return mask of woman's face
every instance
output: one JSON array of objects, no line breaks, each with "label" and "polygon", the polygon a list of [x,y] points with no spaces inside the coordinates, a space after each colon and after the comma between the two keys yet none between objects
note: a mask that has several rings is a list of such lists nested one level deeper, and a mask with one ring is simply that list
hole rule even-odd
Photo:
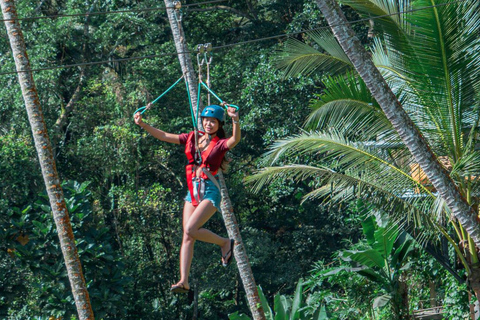
[{"label": "woman's face", "polygon": [[219,128],[219,123],[218,119],[211,117],[204,117],[202,121],[203,127],[206,133],[211,135],[217,132]]}]

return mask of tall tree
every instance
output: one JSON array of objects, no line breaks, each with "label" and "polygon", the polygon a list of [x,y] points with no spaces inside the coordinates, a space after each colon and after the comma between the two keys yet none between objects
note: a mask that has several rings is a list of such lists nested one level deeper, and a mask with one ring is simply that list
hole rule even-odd
[{"label": "tall tree", "polygon": [[68,212],[56,167],[51,145],[31,69],[22,32],[20,26],[14,1],[3,0],[0,2],[12,51],[25,104],[44,180],[58,233],[61,248],[64,258],[79,318],[83,320],[93,320],[94,316],[76,247]]},{"label": "tall tree", "polygon": [[[233,212],[233,208],[227,190],[222,172],[218,172],[221,189],[222,198],[221,209],[229,237],[235,240],[234,253],[241,278],[246,292],[246,296],[254,319],[256,320],[265,319],[264,311],[261,306],[261,302],[256,285],[255,281],[237,223]],[[191,59],[186,42],[181,22],[181,15],[180,8],[175,9],[172,1],[168,0],[164,0],[178,55],[183,74],[188,80],[192,105],[196,107],[201,102],[196,99],[197,95],[196,78]]]},{"label": "tall tree", "polygon": [[[389,18],[378,19],[375,24],[380,32],[372,48],[372,59],[394,92],[402,101],[403,109],[413,120],[412,128],[417,128],[439,158],[462,195],[466,197],[467,204],[478,210],[478,151],[475,146],[478,139],[478,92],[480,56],[475,49],[479,42],[472,29],[480,23],[477,3],[459,3],[452,1],[442,2],[437,8],[426,3],[390,0],[386,2],[348,0],[344,2],[368,17],[375,15]],[[373,210],[382,210],[396,216],[402,224],[411,221],[435,238],[441,232],[455,249],[466,270],[471,287],[478,293],[479,281],[478,257],[473,239],[465,232],[462,220],[450,219],[450,214],[441,197],[434,193],[429,181],[408,149],[408,145],[369,92],[366,83],[353,74],[324,80],[325,91],[313,105],[315,110],[308,119],[307,129],[317,130],[277,143],[272,154],[273,159],[284,153],[322,152],[325,156],[322,163],[328,168],[291,166],[283,170],[297,177],[311,175],[327,177],[339,196],[336,200],[359,196],[374,204]],[[310,72],[319,66],[326,66],[328,71],[339,72],[354,68],[331,33],[316,32],[311,35],[313,40],[330,55],[324,54],[296,40],[290,40],[288,54],[282,65],[289,75]],[[435,255],[436,259],[457,277],[444,255]],[[453,239],[444,227],[445,220],[454,227],[458,242]],[[326,189],[313,191],[310,197],[330,192]],[[283,169],[270,169],[278,173]]]},{"label": "tall tree", "polygon": [[480,248],[480,226],[476,212],[470,207],[446,171],[436,159],[428,144],[391,90],[383,77],[371,60],[368,54],[356,36],[338,5],[334,0],[318,0],[317,4],[324,15],[338,41],[385,114],[428,178],[444,200],[454,215],[460,222],[473,239],[477,247]]}]

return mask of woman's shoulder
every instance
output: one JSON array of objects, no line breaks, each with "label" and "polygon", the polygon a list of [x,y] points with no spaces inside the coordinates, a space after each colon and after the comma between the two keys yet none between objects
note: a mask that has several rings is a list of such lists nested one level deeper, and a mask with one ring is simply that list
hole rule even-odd
[{"label": "woman's shoulder", "polygon": [[190,131],[192,132],[185,133],[181,133],[179,134],[179,138],[180,144],[186,144],[189,138],[194,132],[195,131]]},{"label": "woman's shoulder", "polygon": [[221,150],[223,150],[228,151],[229,149],[227,144],[228,138],[220,138],[217,142],[215,146],[217,148]]}]

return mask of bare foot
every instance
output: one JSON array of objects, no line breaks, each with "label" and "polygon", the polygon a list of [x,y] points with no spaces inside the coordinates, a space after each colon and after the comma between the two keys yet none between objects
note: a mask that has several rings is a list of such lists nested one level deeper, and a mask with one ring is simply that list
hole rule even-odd
[{"label": "bare foot", "polygon": [[189,285],[182,282],[179,282],[171,286],[171,291],[177,293],[182,293],[187,292],[190,290],[190,286]]},{"label": "bare foot", "polygon": [[231,259],[233,255],[234,240],[232,239],[228,239],[224,245],[222,247],[222,264],[225,268],[231,261]]}]

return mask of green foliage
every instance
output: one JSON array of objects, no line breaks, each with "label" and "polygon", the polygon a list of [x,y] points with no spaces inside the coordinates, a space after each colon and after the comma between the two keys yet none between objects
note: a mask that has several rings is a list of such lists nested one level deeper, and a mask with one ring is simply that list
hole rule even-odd
[{"label": "green foliage", "polygon": [[[273,312],[269,305],[261,287],[258,287],[258,290],[263,310],[267,320],[302,320],[306,319],[319,320],[324,320],[328,319],[325,307],[323,304],[315,305],[308,305],[308,299],[304,299],[303,279],[300,279],[297,285],[293,298],[284,295],[276,294],[274,298],[274,303]],[[229,315],[229,320],[246,320],[251,319],[247,316],[236,312]]]},{"label": "green foliage", "polygon": [[[472,266],[479,262],[474,246],[458,221],[450,218],[450,212],[416,162],[358,76],[347,73],[322,81],[325,88],[311,104],[314,110],[308,118],[303,132],[275,142],[266,157],[266,162],[276,167],[266,167],[250,179],[258,190],[273,182],[291,180],[299,182],[311,181],[312,191],[304,196],[304,200],[325,200],[338,204],[359,198],[372,205],[369,210],[371,214],[386,213],[425,247],[440,253],[434,256],[450,272],[461,280],[454,267],[456,259],[440,246],[447,241],[465,268],[468,277],[472,277]],[[374,25],[376,36],[371,46],[372,58],[405,109],[463,194],[468,194],[468,202],[477,208],[480,181],[473,166],[477,166],[478,158],[478,126],[478,92],[480,57],[476,49],[480,39],[470,34],[472,27],[479,25],[478,3],[448,1],[440,8],[426,8],[426,2],[410,1],[343,1],[368,20],[373,15],[384,15],[386,19],[377,19]],[[319,38],[315,43],[295,44],[294,50],[285,48],[287,68],[292,74],[313,72],[326,58],[328,35],[311,35]],[[373,251],[366,252],[361,263],[381,264],[381,257]],[[315,54],[316,60],[310,55],[320,46],[325,47],[321,54]],[[468,250],[459,249],[458,243],[468,243]],[[337,61],[335,53],[330,53],[330,61]],[[303,49],[305,54],[305,60],[298,59]]]},{"label": "green foliage", "polygon": [[374,217],[368,217],[362,223],[364,233],[366,237],[366,248],[358,250],[344,250],[339,253],[339,258],[348,263],[347,266],[342,266],[329,272],[323,274],[325,277],[342,271],[355,272],[371,281],[375,283],[382,289],[383,293],[373,299],[373,308],[380,308],[386,305],[390,305],[392,310],[392,316],[396,318],[401,319],[406,316],[405,312],[408,312],[408,301],[405,301],[404,273],[408,272],[411,263],[409,260],[414,254],[414,245],[413,240],[404,233],[399,235],[399,231],[397,227],[391,224],[387,224],[381,227],[376,224]]},{"label": "green foliage", "polygon": [[[69,318],[76,313],[72,295],[56,233],[55,227],[47,197],[43,193],[31,205],[22,210],[13,206],[7,213],[10,218],[11,226],[1,235],[10,254],[6,262],[8,268],[16,265],[16,271],[25,277],[25,287],[29,289],[20,296],[11,296],[7,293],[13,289],[6,280],[2,290],[10,300],[5,302],[4,309],[0,311],[1,314],[11,313],[16,315],[13,319],[26,319],[34,315],[47,314],[52,316]],[[108,227],[104,226],[101,221],[95,221],[91,203],[91,194],[88,190],[88,183],[67,182],[62,185],[74,232],[78,253],[82,262],[85,278],[92,279],[88,283],[89,294],[92,298],[92,305],[99,318],[115,317],[123,315],[123,299],[124,287],[131,281],[124,274],[124,265],[120,261],[117,253],[112,246],[112,239],[108,232]]]},{"label": "green foliage", "polygon": [[40,191],[37,186],[41,185],[43,182],[41,178],[36,156],[33,152],[33,147],[30,138],[10,132],[10,134],[0,135],[0,175],[2,178],[0,181],[0,212],[4,214],[7,208],[13,205],[26,202],[34,195]]},{"label": "green foliage", "polygon": [[[466,285],[464,284],[458,285],[458,283],[450,277],[451,278],[446,278],[445,288],[444,313],[444,317],[450,319],[455,320],[466,319],[466,318],[470,311],[469,308],[469,303],[474,303],[475,296],[471,295]],[[469,296],[471,296],[473,301],[469,301]]]},{"label": "green foliage", "polygon": [[[185,162],[181,147],[160,143],[133,124],[132,112],[155,98],[179,77],[181,73],[162,3],[149,0],[138,2],[126,0],[82,2],[77,0],[22,2],[17,3],[19,16],[26,17],[152,8],[159,10],[84,16],[21,20],[32,69],[97,61],[108,61],[84,68],[74,67],[33,72],[54,152],[57,168],[62,180],[89,181],[89,185],[70,183],[64,184],[77,242],[96,315],[98,319],[180,319],[196,317],[202,319],[224,319],[233,312],[249,313],[242,287],[235,268],[224,269],[219,266],[220,253],[217,247],[201,243],[196,244],[191,283],[198,289],[198,305],[193,304],[186,297],[170,295],[169,287],[178,278],[178,253],[181,241],[181,204],[186,191],[183,171]],[[259,157],[274,140],[295,134],[310,112],[308,104],[322,84],[319,80],[323,75],[312,74],[311,78],[283,79],[283,74],[276,69],[275,52],[282,41],[273,39],[214,50],[211,71],[212,87],[222,98],[241,107],[242,141],[229,155],[232,159],[227,182],[243,238],[256,279],[269,299],[281,292],[275,305],[279,306],[295,293],[295,282],[311,270],[314,261],[330,259],[332,252],[346,247],[345,237],[355,242],[358,237],[358,212],[345,204],[323,204],[301,201],[318,182],[315,178],[296,183],[291,180],[272,183],[256,193],[243,183],[243,178],[264,165]],[[0,77],[0,261],[0,319],[46,319],[50,316],[76,317],[46,197],[37,195],[44,189],[16,74]],[[210,42],[217,46],[319,27],[324,21],[314,1],[228,1],[222,4],[233,10],[212,9],[211,5],[184,8],[183,24],[190,50],[198,43]],[[147,122],[168,132],[180,133],[192,130],[185,88],[177,86],[144,114]],[[16,70],[7,38],[0,37],[0,73]],[[332,78],[329,92],[319,98],[331,106],[337,92],[345,90],[354,79]],[[361,100],[363,119],[374,125],[376,106],[371,98]],[[303,293],[306,314],[311,314],[326,301],[314,295]],[[346,279],[342,290],[358,301],[372,286],[353,290]],[[225,236],[226,232],[220,215],[215,215],[206,227]],[[333,311],[340,303],[331,291],[323,294]],[[78,86],[80,93],[70,112],[63,114]],[[134,58],[160,54],[157,58],[113,62],[120,58]],[[360,137],[363,131],[351,125],[348,137]],[[365,44],[367,26],[355,24]],[[343,7],[349,19],[359,18],[352,9]],[[476,169],[465,160],[459,172]],[[361,83],[351,93],[365,97]],[[61,116],[67,116],[63,127],[54,126]],[[316,163],[316,157],[304,155],[308,164]],[[295,38],[314,42],[300,32]]]}]

